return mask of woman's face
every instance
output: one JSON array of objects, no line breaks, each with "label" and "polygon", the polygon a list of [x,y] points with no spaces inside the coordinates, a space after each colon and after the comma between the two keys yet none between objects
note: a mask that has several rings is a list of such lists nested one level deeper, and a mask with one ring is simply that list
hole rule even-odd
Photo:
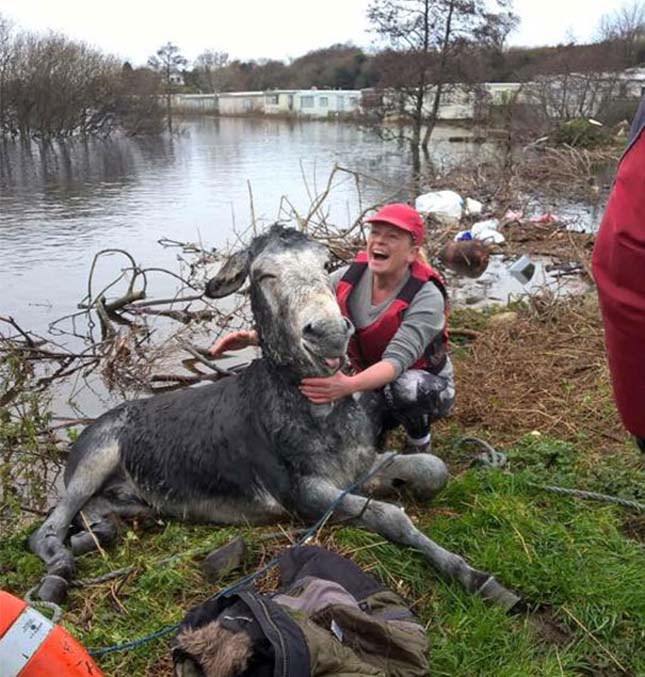
[{"label": "woman's face", "polygon": [[367,238],[368,265],[373,274],[390,276],[402,274],[415,260],[417,256],[418,248],[414,245],[411,234],[406,231],[382,222],[371,223],[371,228]]}]

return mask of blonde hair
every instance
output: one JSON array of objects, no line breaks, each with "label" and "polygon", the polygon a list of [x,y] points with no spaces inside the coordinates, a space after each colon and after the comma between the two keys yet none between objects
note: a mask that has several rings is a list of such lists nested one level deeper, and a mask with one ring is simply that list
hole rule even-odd
[{"label": "blonde hair", "polygon": [[424,247],[420,246],[418,247],[417,256],[417,261],[425,265],[429,265],[429,261]]}]

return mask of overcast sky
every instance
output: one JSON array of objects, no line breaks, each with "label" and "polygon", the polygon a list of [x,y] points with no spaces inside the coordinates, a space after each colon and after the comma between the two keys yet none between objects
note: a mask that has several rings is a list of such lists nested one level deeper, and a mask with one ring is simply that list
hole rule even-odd
[{"label": "overcast sky", "polygon": [[[366,48],[373,42],[365,12],[370,0],[326,0],[322,2],[309,0],[186,0],[174,3],[146,0],[109,0],[105,4],[83,0],[0,0],[0,14],[13,20],[18,27],[35,31],[56,30],[129,60],[135,65],[143,64],[160,45],[170,40],[179,46],[184,56],[191,60],[207,48],[228,52],[231,58],[250,59],[265,58],[286,59],[299,56],[313,49],[349,41]],[[611,12],[623,5],[626,0],[515,0],[515,11],[521,18],[521,26],[509,40],[512,45],[537,45],[556,44],[572,33],[579,43],[592,39],[602,14]]]}]

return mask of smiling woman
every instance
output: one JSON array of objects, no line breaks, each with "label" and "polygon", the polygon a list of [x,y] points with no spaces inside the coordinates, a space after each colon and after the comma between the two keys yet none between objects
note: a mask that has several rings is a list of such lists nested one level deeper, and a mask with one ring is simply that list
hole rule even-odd
[{"label": "smiling woman", "polygon": [[424,451],[430,448],[430,424],[448,413],[454,399],[453,369],[447,354],[446,309],[446,290],[442,279],[426,262],[421,249],[426,235],[423,220],[411,206],[396,203],[385,206],[365,221],[370,224],[366,252],[360,252],[352,264],[334,273],[332,280],[341,310],[355,325],[356,331],[349,344],[349,357],[355,372],[352,376],[338,375],[332,379],[308,379],[303,382],[302,392],[314,401],[334,400],[337,393],[346,394],[360,391],[381,389],[386,406],[385,428],[391,428],[402,423],[408,437],[408,451]]},{"label": "smiling woman", "polygon": [[[408,451],[417,452],[430,450],[430,424],[448,413],[454,400],[453,368],[447,353],[446,309],[447,297],[443,280],[426,262],[421,249],[425,238],[425,229],[422,219],[412,207],[404,204],[389,204],[365,221],[370,224],[366,251],[360,253],[351,264],[335,272],[331,280],[341,312],[356,330],[349,342],[348,354],[353,373],[342,372],[340,358],[325,359],[328,374],[303,378],[299,391],[314,404],[327,404],[357,392],[374,391],[383,399],[384,429],[391,429],[402,423],[408,437]],[[209,351],[212,356],[258,344],[255,331],[237,331],[220,338]],[[314,335],[317,329],[311,326],[308,332]]]}]

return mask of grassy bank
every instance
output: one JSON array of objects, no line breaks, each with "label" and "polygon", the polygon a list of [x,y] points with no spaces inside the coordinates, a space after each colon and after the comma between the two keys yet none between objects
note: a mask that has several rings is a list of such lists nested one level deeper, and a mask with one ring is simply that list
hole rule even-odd
[{"label": "grassy bank", "polygon": [[[432,674],[473,676],[645,675],[645,516],[620,508],[549,494],[537,488],[544,484],[590,489],[645,501],[645,466],[621,428],[612,405],[602,347],[601,330],[593,298],[518,307],[505,317],[472,311],[454,314],[452,325],[470,330],[471,340],[454,342],[459,400],[453,416],[435,429],[435,449],[450,465],[454,477],[446,490],[431,506],[404,499],[407,512],[424,532],[521,592],[532,605],[532,612],[511,617],[435,576],[417,553],[384,542],[379,537],[353,528],[326,527],[318,542],[356,560],[407,598],[428,629]],[[152,524],[129,524],[116,547],[79,558],[79,577],[92,577],[126,566],[133,567],[129,574],[101,584],[72,589],[62,622],[87,646],[98,647],[130,640],[181,619],[187,609],[237,577],[232,573],[213,586],[203,578],[198,565],[206,552],[241,532],[249,545],[244,572],[254,571],[289,540],[282,535],[261,539],[277,529],[224,529],[160,520]],[[25,530],[10,530],[0,544],[0,586],[22,596],[39,579],[41,563],[24,549]],[[167,640],[159,640],[133,651],[108,655],[99,662],[107,675],[170,675]],[[481,437],[508,454],[509,464],[502,470],[474,469],[469,464],[478,449],[458,442],[464,435]],[[261,584],[267,588],[276,582],[271,574]]]}]

